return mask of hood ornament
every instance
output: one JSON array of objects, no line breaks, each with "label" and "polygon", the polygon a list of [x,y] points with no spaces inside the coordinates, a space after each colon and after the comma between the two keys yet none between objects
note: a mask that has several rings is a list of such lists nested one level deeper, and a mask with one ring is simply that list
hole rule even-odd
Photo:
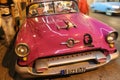
[{"label": "hood ornament", "polygon": [[69,30],[71,28],[76,28],[76,25],[71,22],[67,20],[63,20],[63,21],[66,25],[63,27],[57,26],[59,30],[60,29],[65,29]]},{"label": "hood ornament", "polygon": [[63,45],[65,45],[70,48],[74,46],[75,44],[81,42],[79,40],[75,40],[72,38],[69,39],[65,42],[60,43]]}]

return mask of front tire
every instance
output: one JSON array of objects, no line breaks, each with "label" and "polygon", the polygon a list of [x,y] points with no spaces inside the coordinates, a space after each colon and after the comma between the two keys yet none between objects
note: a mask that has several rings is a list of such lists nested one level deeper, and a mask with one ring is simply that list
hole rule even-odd
[{"label": "front tire", "polygon": [[109,11],[111,10],[107,10],[106,13],[106,15],[111,16],[114,14],[111,12]]},{"label": "front tire", "polygon": [[98,12],[94,9],[94,8],[93,6],[91,9],[91,11],[94,13]]}]

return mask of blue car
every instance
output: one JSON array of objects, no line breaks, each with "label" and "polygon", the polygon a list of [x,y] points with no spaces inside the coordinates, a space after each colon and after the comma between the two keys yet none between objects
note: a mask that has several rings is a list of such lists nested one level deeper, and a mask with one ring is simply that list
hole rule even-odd
[{"label": "blue car", "polygon": [[94,2],[91,6],[91,10],[94,12],[98,11],[101,12],[105,12],[107,16],[108,15],[110,16],[113,15],[113,13],[117,13],[118,14],[119,13],[120,15],[120,2]]}]

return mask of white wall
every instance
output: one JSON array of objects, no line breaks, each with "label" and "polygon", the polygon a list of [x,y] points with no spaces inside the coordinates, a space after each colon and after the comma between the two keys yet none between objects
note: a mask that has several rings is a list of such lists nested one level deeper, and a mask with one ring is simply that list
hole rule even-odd
[{"label": "white wall", "polygon": [[87,1],[90,6],[91,2],[92,4],[94,0],[87,0]]}]

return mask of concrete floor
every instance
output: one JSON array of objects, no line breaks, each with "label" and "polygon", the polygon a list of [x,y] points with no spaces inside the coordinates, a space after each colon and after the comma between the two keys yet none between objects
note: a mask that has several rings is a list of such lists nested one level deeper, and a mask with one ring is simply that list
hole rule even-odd
[{"label": "concrete floor", "polygon": [[[81,74],[72,75],[68,77],[61,77],[55,78],[51,78],[51,80],[120,80],[120,56],[119,58],[115,60],[104,66],[92,71]],[[16,74],[14,70],[14,67],[13,66],[15,62],[15,57],[11,54],[7,54],[6,56],[6,52],[7,48],[4,46],[5,42],[6,41],[2,40],[0,42],[0,74],[1,72],[0,76],[0,80],[24,80],[22,79],[18,76],[13,76],[13,74]],[[107,16],[103,13],[90,13],[90,17],[91,16],[100,20],[108,24],[113,27],[119,31],[119,34],[120,34],[120,19],[120,15],[111,16]],[[120,35],[119,36],[119,39],[118,39],[116,44],[119,51],[120,51]],[[10,61],[8,59],[12,60],[12,63],[6,63]],[[9,67],[10,69],[10,71],[7,70],[9,69],[5,67]],[[9,66],[6,66],[6,64],[9,64]],[[27,79],[30,80],[34,80],[32,79]],[[42,79],[38,79],[36,80],[40,80]],[[4,64],[4,68],[3,66]]]}]

